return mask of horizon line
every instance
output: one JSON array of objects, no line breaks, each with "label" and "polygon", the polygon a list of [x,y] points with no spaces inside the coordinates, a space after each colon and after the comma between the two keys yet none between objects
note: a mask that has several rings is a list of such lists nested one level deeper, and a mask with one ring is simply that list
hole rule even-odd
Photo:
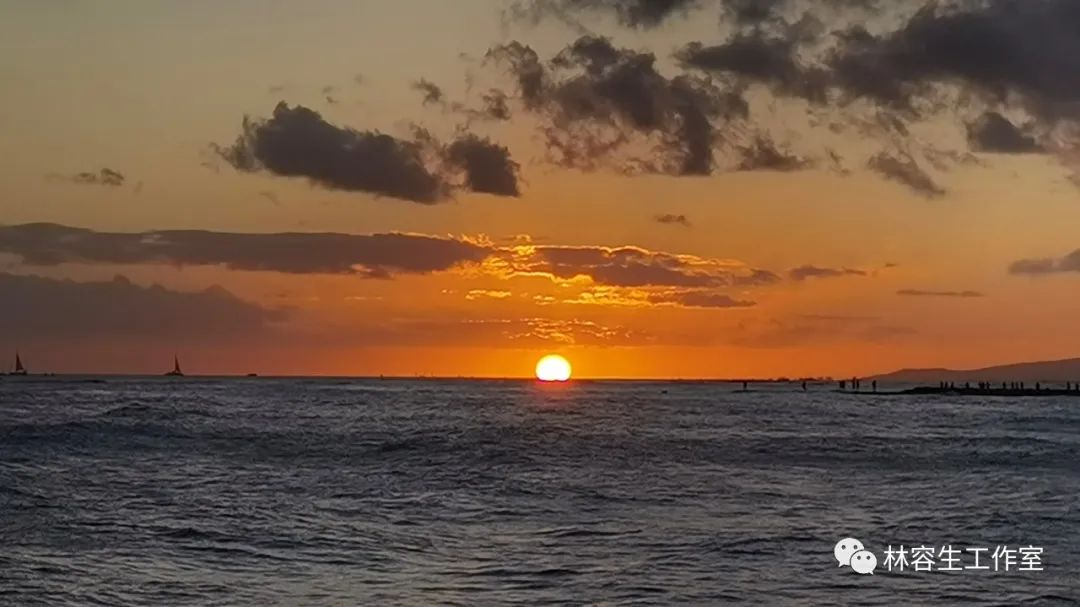
[{"label": "horizon line", "polygon": [[542,382],[532,375],[508,376],[453,375],[414,375],[392,374],[366,375],[321,375],[317,374],[297,375],[258,374],[254,375],[240,374],[200,374],[186,373],[181,377],[168,376],[163,373],[127,373],[39,372],[21,376],[14,376],[4,373],[0,374],[0,378],[7,377],[34,378],[158,378],[179,381],[186,379],[306,379],[371,380],[425,380],[448,381],[460,380],[473,381],[532,381],[557,385],[561,383],[618,381],[629,382],[667,382],[766,383],[832,382],[841,381],[834,377],[784,377],[764,378],[676,377],[635,377],[615,376],[573,377],[566,382]]}]

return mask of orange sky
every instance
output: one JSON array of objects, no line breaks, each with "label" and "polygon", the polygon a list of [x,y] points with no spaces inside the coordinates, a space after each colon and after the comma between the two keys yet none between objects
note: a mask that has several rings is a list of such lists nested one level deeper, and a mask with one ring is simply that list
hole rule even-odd
[{"label": "orange sky", "polygon": [[[738,39],[795,42],[796,9],[745,30],[719,0],[645,24],[600,2],[579,12],[565,2],[507,4],[536,10],[524,16],[481,2],[255,2],[161,4],[132,1],[107,5],[13,2],[0,6],[0,76],[8,85],[0,102],[0,325],[0,352],[19,350],[34,372],[158,373],[179,353],[189,373],[528,376],[540,355],[557,351],[573,361],[577,377],[851,376],[908,367],[965,367],[1077,356],[1079,275],[1080,191],[1072,181],[1074,118],[1039,114],[1039,105],[1042,81],[1018,82],[1011,102],[989,101],[961,65],[946,84],[925,77],[947,103],[916,112],[855,95],[849,81],[831,80],[827,103],[794,92],[780,76],[704,70],[677,50]],[[681,87],[689,82],[698,97],[738,91],[747,115],[709,113],[706,174],[682,174],[693,149]],[[565,50],[587,31],[624,55],[606,70],[641,68],[633,53],[654,53],[655,65],[630,87],[608,88],[596,56]],[[912,12],[819,15],[825,29],[860,23],[885,37],[912,19]],[[532,99],[520,85],[518,58],[492,51],[515,42],[534,50],[543,71],[543,92]],[[992,112],[1005,116],[1028,136],[976,140],[971,125]],[[571,147],[618,135],[619,145],[568,162],[552,156],[552,132]],[[660,117],[646,127],[613,96],[626,93]],[[810,42],[798,42],[803,65],[831,56]],[[488,96],[503,91],[509,120],[491,118]],[[377,133],[389,135],[398,147],[374,149]],[[425,99],[421,79],[438,86],[439,97]],[[763,141],[778,157],[753,153]]]}]

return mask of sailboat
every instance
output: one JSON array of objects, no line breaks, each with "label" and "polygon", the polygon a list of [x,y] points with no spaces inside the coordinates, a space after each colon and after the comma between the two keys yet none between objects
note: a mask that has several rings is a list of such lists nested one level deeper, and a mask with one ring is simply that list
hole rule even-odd
[{"label": "sailboat", "polygon": [[18,351],[16,351],[15,356],[14,370],[10,375],[23,376],[28,375],[28,373],[22,362]]},{"label": "sailboat", "polygon": [[174,355],[174,368],[172,371],[165,373],[165,376],[176,377],[183,377],[184,375],[181,369],[178,361],[178,357]]}]

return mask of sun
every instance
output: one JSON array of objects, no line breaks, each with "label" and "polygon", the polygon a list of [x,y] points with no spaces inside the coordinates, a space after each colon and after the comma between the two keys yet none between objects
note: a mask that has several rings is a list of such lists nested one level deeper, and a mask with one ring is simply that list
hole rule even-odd
[{"label": "sun", "polygon": [[537,379],[546,382],[565,382],[569,380],[571,376],[572,370],[571,366],[567,359],[558,355],[547,355],[540,359],[537,364],[535,370]]}]

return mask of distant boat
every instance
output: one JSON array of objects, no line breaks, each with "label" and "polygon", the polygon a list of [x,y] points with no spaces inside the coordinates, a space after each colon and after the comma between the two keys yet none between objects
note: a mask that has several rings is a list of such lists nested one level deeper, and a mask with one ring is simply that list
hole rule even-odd
[{"label": "distant boat", "polygon": [[14,369],[11,375],[24,376],[28,374],[28,373],[21,360],[19,353],[16,350],[15,358]]},{"label": "distant boat", "polygon": [[178,361],[178,357],[174,356],[174,369],[171,371],[166,373],[165,376],[176,377],[183,377],[184,375],[181,369]]}]

